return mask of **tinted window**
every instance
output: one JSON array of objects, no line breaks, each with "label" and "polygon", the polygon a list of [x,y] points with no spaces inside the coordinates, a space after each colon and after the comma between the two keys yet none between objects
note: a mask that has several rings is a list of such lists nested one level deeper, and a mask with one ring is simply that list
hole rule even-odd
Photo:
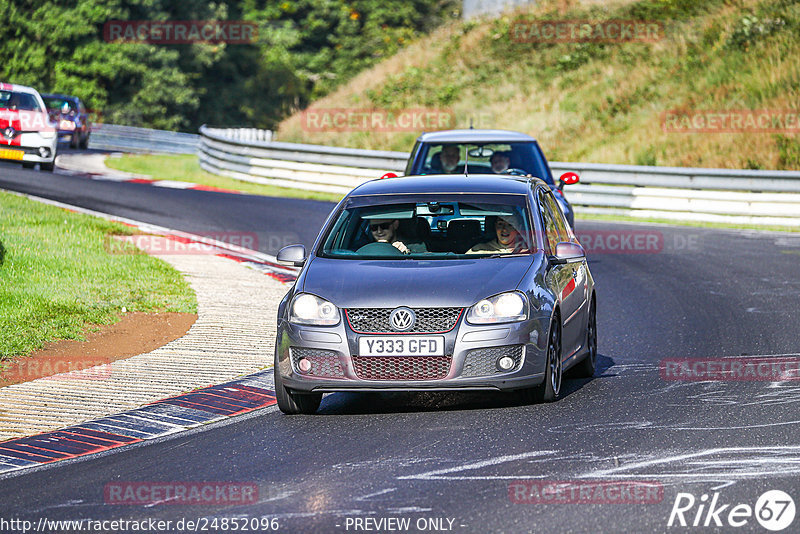
[{"label": "tinted window", "polygon": [[0,107],[12,110],[42,111],[36,99],[33,94],[11,91],[0,91]]},{"label": "tinted window", "polygon": [[524,195],[452,195],[430,194],[351,199],[329,228],[318,253],[320,257],[351,259],[374,258],[445,259],[488,256],[526,254],[537,250],[529,224],[529,215]]},{"label": "tinted window", "polygon": [[61,110],[65,103],[71,108],[74,108],[74,104],[70,101],[65,99],[49,97],[43,97],[46,107],[50,110],[62,111]]},{"label": "tinted window", "polygon": [[544,221],[546,238],[551,252],[554,252],[556,245],[560,242],[570,241],[570,235],[568,231],[562,214],[551,194],[540,190],[539,195],[539,205]]},{"label": "tinted window", "polygon": [[[514,142],[510,143],[423,143],[416,150],[413,163],[406,173],[416,175],[448,173],[462,174],[467,161],[467,151],[473,151],[473,155],[469,156],[469,164],[468,171],[472,174],[497,174],[493,168],[493,159],[500,157],[505,158],[505,165],[510,169],[519,169],[523,172],[542,179],[553,186],[553,180],[540,149],[535,142]],[[443,153],[449,150],[458,152],[458,156],[454,166],[448,155]],[[483,147],[483,155],[479,155],[480,151],[474,151]]]}]

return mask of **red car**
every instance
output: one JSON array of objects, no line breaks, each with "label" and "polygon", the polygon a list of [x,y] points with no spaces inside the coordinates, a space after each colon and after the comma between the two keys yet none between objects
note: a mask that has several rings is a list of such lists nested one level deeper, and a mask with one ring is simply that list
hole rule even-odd
[{"label": "red car", "polygon": [[42,170],[53,171],[57,152],[57,140],[56,125],[52,123],[40,94],[34,88],[0,82],[0,160],[20,161],[24,167],[31,168],[38,162]]}]

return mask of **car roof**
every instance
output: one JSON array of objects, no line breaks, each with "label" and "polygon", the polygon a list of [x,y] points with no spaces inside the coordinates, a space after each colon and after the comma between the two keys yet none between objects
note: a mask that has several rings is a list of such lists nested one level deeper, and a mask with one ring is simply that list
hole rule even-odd
[{"label": "car roof", "polygon": [[418,139],[419,142],[433,143],[442,143],[451,142],[455,143],[476,142],[533,142],[537,141],[534,137],[518,132],[505,130],[485,129],[459,129],[424,133]]},{"label": "car roof", "polygon": [[69,95],[62,94],[48,93],[41,93],[42,98],[56,98],[64,100],[68,100],[77,101],[78,99],[77,97]]},{"label": "car roof", "polygon": [[0,90],[12,91],[33,94],[38,94],[37,90],[31,87],[14,84],[2,82],[0,82]]},{"label": "car roof", "polygon": [[468,176],[460,175],[433,175],[407,176],[369,181],[355,188],[348,196],[359,196],[430,193],[467,193],[526,194],[530,189],[530,184],[540,182],[546,186],[546,183],[537,178],[530,178],[507,175],[502,176],[494,175],[477,174]]}]

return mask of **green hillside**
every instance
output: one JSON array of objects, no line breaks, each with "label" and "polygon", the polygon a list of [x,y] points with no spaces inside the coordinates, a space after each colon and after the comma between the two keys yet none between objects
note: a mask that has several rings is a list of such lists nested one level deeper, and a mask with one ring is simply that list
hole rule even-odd
[{"label": "green hillside", "polygon": [[[314,102],[310,109],[317,112],[333,108],[392,110],[407,108],[431,108],[452,114],[458,126],[495,127],[522,131],[537,136],[551,160],[635,164],[741,168],[800,169],[799,121],[800,99],[800,0],[745,1],[741,0],[647,0],[598,3],[585,1],[543,0],[537,6],[525,8],[495,20],[451,23],[364,72],[328,96]],[[585,20],[599,22],[615,19],[646,21],[660,25],[664,33],[654,42],[521,42],[512,31],[520,21]],[[420,131],[319,131],[297,114],[282,122],[277,133],[280,140],[407,151]],[[666,125],[665,112],[677,111],[679,117],[729,110],[770,110],[785,123],[770,123],[780,131],[690,132]]]}]

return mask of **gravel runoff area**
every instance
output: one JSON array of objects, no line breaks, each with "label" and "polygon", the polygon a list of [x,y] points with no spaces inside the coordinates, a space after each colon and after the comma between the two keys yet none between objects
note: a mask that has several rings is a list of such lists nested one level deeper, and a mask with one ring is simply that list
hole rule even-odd
[{"label": "gravel runoff area", "polygon": [[228,381],[273,366],[277,305],[288,289],[284,284],[233,260],[209,254],[157,255],[183,273],[197,294],[198,319],[184,336],[153,351],[70,375],[58,375],[0,388],[0,441],[57,429],[131,409],[197,388]]}]

